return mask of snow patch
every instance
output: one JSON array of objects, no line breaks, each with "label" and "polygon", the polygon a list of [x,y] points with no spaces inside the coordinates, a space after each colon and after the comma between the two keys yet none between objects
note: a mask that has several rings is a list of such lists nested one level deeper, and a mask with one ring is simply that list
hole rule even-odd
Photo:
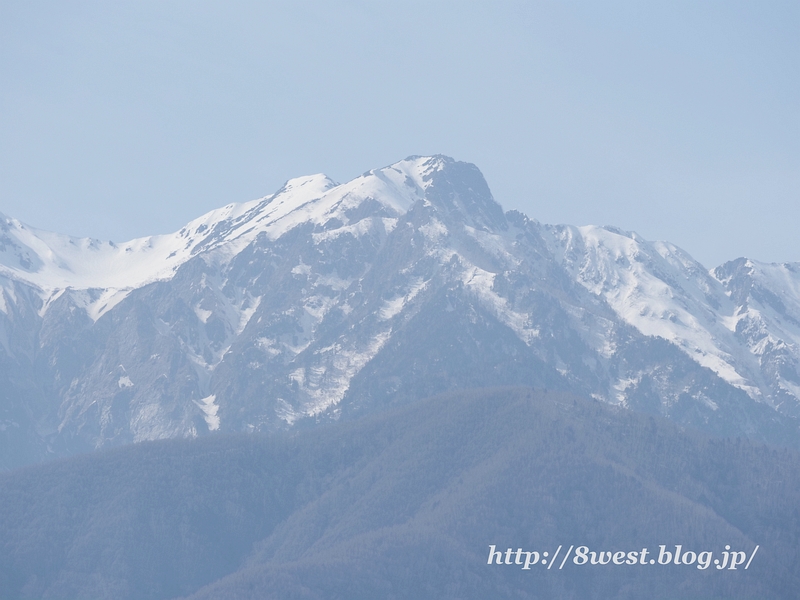
[{"label": "snow patch", "polygon": [[612,387],[617,404],[627,407],[627,392],[629,388],[637,386],[640,382],[642,377],[641,373],[634,377],[620,378]]},{"label": "snow patch", "polygon": [[288,402],[281,398],[277,398],[276,401],[275,413],[277,417],[287,423],[290,427],[302,414],[297,413]]},{"label": "snow patch", "polygon": [[513,311],[506,299],[498,295],[493,289],[494,281],[496,274],[471,265],[462,272],[462,281],[466,287],[472,290],[482,302],[500,321],[513,330],[522,341],[529,345],[541,334],[537,328],[530,327],[530,315]]},{"label": "snow patch", "polygon": [[334,229],[312,234],[313,243],[318,244],[322,242],[332,240],[348,234],[355,238],[357,238],[369,233],[373,226],[373,218],[365,218],[351,225],[347,225]]},{"label": "snow patch", "polygon": [[202,411],[204,414],[204,419],[206,422],[210,431],[215,431],[219,429],[220,425],[220,418],[218,415],[219,405],[215,404],[216,396],[212,394],[200,400],[199,402],[193,401]]},{"label": "snow patch", "polygon": [[391,336],[391,328],[378,333],[369,340],[365,346],[346,348],[339,343],[316,351],[320,363],[313,367],[296,369],[289,374],[289,380],[298,386],[307,400],[303,403],[302,414],[309,416],[316,416],[340,402],[349,388],[351,380],[383,347]]},{"label": "snow patch", "polygon": [[332,290],[337,291],[341,291],[349,288],[353,281],[352,279],[343,279],[337,276],[334,271],[334,273],[327,275],[319,275],[316,279],[313,285],[315,287],[321,286],[330,288]]},{"label": "snow patch", "polygon": [[405,306],[415,298],[419,292],[427,287],[428,282],[419,277],[414,279],[405,295],[397,297],[393,299],[384,301],[379,313],[380,320],[389,320],[401,312]]},{"label": "snow patch", "polygon": [[434,243],[448,235],[448,230],[446,226],[434,217],[429,223],[419,227],[419,231],[424,235],[427,240]]},{"label": "snow patch", "polygon": [[388,234],[392,232],[396,227],[398,222],[398,218],[387,218],[385,217],[381,219],[384,227],[385,232]]},{"label": "snow patch", "polygon": [[237,335],[241,334],[260,305],[262,297],[259,296],[254,298],[250,297],[242,304],[242,308],[240,309],[239,320],[235,333]]},{"label": "snow patch", "polygon": [[501,235],[477,229],[465,224],[464,228],[468,235],[477,241],[481,248],[493,257],[501,260],[510,265],[517,266],[522,262],[507,251],[507,240]]},{"label": "snow patch", "polygon": [[292,267],[291,273],[297,275],[309,275],[311,271],[311,266],[303,263],[301,258],[301,262],[293,268]]},{"label": "snow patch", "polygon": [[255,345],[266,353],[270,357],[272,358],[281,354],[280,348],[278,349],[276,340],[264,337],[260,337],[255,340]]}]

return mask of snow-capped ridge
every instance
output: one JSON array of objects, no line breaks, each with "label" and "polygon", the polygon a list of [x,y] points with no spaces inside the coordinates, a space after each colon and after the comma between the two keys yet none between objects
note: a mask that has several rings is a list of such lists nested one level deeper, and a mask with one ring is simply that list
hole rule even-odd
[{"label": "snow-capped ridge", "polygon": [[[175,233],[139,238],[118,244],[86,238],[76,238],[34,229],[4,215],[0,215],[0,276],[34,285],[42,292],[42,315],[65,291],[94,321],[113,308],[133,290],[153,282],[170,279],[183,264],[197,256],[223,266],[261,237],[271,243],[298,227],[307,227],[313,244],[328,244],[343,236],[387,235],[415,205],[423,212],[412,221],[426,239],[431,255],[443,260],[456,252],[473,252],[455,240],[460,235],[471,238],[486,262],[467,279],[485,304],[529,345],[538,333],[535,327],[526,324],[530,316],[516,310],[494,291],[495,268],[515,269],[520,263],[507,227],[537,228],[553,260],[562,266],[574,281],[606,303],[620,319],[646,336],[663,338],[732,385],[761,400],[764,387],[761,363],[764,356],[781,354],[784,360],[800,360],[800,265],[767,265],[740,258],[709,272],[682,249],[668,242],[649,242],[636,233],[611,226],[542,226],[535,220],[502,211],[476,166],[444,156],[411,156],[340,185],[322,173],[289,179],[275,194],[243,203],[232,203],[198,217]],[[390,316],[400,303],[396,298],[380,314]],[[4,294],[1,307],[6,310],[10,295]]]},{"label": "snow-capped ridge", "polygon": [[[574,279],[592,293],[604,299],[619,317],[645,335],[663,338],[678,347],[693,360],[758,401],[777,406],[780,401],[776,391],[768,391],[769,372],[785,373],[784,363],[800,361],[800,271],[780,265],[764,265],[748,259],[737,259],[709,272],[682,249],[668,242],[650,242],[633,233],[610,227],[545,226],[551,237],[550,248],[562,248],[555,253],[571,273]],[[776,367],[766,367],[766,357],[771,351]],[[793,382],[788,380],[778,386],[789,390]]]},{"label": "snow-capped ridge", "polygon": [[655,412],[689,426],[769,437],[778,419],[800,419],[800,264],[768,265],[741,259],[711,272],[674,244],[648,241],[634,232],[611,227],[544,225],[516,211],[503,212],[476,166],[441,156],[411,157],[340,184],[321,174],[290,179],[269,196],[208,211],[175,232],[116,244],[37,231],[4,216],[0,223],[0,345],[0,388],[18,401],[20,419],[31,406],[45,406],[30,427],[51,428],[47,444],[80,439],[90,447],[163,437],[202,435],[211,431],[269,431],[329,420],[460,387],[495,385],[553,386],[624,407]]},{"label": "snow-capped ridge", "polygon": [[[320,228],[333,221],[350,225],[349,214],[366,200],[377,202],[384,210],[383,218],[390,219],[405,214],[414,203],[423,198],[431,182],[431,175],[453,160],[445,157],[410,157],[392,165],[372,171],[344,184],[338,184],[322,173],[289,179],[279,190],[270,196],[243,203],[232,203],[198,217],[174,233],[142,237],[117,244],[89,238],[78,238],[36,229],[4,215],[0,216],[0,276],[28,283],[41,290],[45,308],[60,290],[112,290],[118,302],[121,294],[153,282],[171,278],[182,264],[199,254],[220,250],[222,260],[229,260],[262,234],[273,241],[299,225],[310,224]],[[95,318],[105,312],[90,304],[87,309]]]}]

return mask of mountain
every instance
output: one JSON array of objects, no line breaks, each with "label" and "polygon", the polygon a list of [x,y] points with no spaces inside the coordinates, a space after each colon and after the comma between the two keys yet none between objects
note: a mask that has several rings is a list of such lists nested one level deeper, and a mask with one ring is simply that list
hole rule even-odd
[{"label": "mountain", "polygon": [[649,243],[635,234],[611,228],[543,225],[517,212],[503,212],[476,166],[438,156],[413,157],[339,185],[322,175],[293,179],[269,197],[212,211],[177,232],[115,244],[42,232],[3,216],[0,221],[0,458],[6,469],[52,457],[145,440],[201,436],[210,432],[275,432],[353,418],[449,390],[508,385],[561,390],[672,419],[711,432],[797,446],[800,403],[800,264],[769,265],[741,259],[709,271],[671,243]]},{"label": "mountain", "polygon": [[[198,439],[149,442],[28,467],[0,475],[0,585],[5,599],[209,599],[480,599],[493,597],[531,599],[596,599],[797,598],[800,470],[797,451],[767,447],[744,440],[719,440],[684,431],[667,420],[560,393],[506,388],[450,393],[315,430],[262,435],[217,435]],[[550,559],[560,545],[603,554],[604,565],[557,562],[550,570],[540,561],[545,551]],[[539,552],[538,562],[525,571],[522,564],[487,564],[491,545],[501,550]],[[688,565],[640,563],[643,547],[654,561],[667,562],[661,548],[672,555],[678,545]],[[726,561],[726,547],[744,556],[735,569],[718,569],[713,560]],[[637,564],[614,565],[611,552],[637,552]]]}]

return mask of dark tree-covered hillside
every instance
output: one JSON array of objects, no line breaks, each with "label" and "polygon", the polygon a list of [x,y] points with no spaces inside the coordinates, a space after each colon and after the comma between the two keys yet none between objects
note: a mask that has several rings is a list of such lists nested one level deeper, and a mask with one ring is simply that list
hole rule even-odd
[{"label": "dark tree-covered hillside", "polygon": [[[4,598],[214,599],[531,598],[796,598],[800,583],[800,463],[797,453],[734,439],[714,439],[682,431],[673,423],[563,394],[515,388],[465,391],[424,400],[355,421],[282,436],[217,436],[195,440],[146,443],[28,468],[0,476],[0,586]],[[566,565],[563,570],[486,564],[490,546],[552,552],[557,546],[582,545],[601,552],[682,547],[692,551],[759,550],[748,570],[649,565]]]}]

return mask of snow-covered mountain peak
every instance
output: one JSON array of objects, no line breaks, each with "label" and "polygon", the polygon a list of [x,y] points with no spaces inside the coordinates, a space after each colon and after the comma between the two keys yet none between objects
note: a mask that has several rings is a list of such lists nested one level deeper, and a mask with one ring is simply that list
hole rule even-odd
[{"label": "snow-covered mountain peak", "polygon": [[434,173],[441,171],[456,163],[455,159],[442,155],[436,155],[432,156],[411,156],[390,166],[380,170],[381,171],[391,170],[400,173],[411,179],[416,186],[422,189],[426,189],[432,182],[432,178]]},{"label": "snow-covered mountain peak", "polygon": [[[77,238],[32,228],[4,215],[0,216],[0,275],[33,285],[41,291],[45,305],[63,289],[87,290],[92,289],[123,291],[135,289],[152,282],[171,278],[180,266],[198,253],[220,250],[223,260],[229,260],[263,233],[272,241],[304,223],[323,229],[351,226],[365,216],[357,210],[364,202],[371,202],[384,217],[392,218],[405,214],[414,203],[424,198],[426,189],[431,185],[431,176],[454,160],[438,157],[412,157],[381,169],[371,171],[345,184],[337,184],[323,173],[290,179],[275,193],[267,197],[243,203],[233,203],[211,211],[192,221],[175,233],[139,238],[118,244],[87,238]],[[110,306],[90,311],[95,319]]]},{"label": "snow-covered mountain peak", "polygon": [[[457,387],[521,384],[569,389],[600,400],[670,416],[683,423],[766,437],[773,429],[773,413],[800,419],[800,264],[771,265],[740,259],[710,272],[680,248],[612,227],[546,226],[515,212],[504,213],[477,167],[442,156],[411,157],[339,184],[320,174],[290,179],[274,195],[209,211],[172,234],[145,237],[118,244],[43,232],[0,216],[0,391],[20,400],[14,418],[63,445],[79,438],[88,446],[216,431],[254,431],[289,427],[302,419],[332,419]],[[34,419],[25,416],[47,396],[49,405]],[[0,413],[0,443],[13,424]]]},{"label": "snow-covered mountain peak", "polygon": [[297,193],[302,189],[307,194],[311,196],[318,196],[325,193],[328,190],[339,185],[323,173],[318,173],[289,179],[284,185],[275,195],[286,192]]}]

